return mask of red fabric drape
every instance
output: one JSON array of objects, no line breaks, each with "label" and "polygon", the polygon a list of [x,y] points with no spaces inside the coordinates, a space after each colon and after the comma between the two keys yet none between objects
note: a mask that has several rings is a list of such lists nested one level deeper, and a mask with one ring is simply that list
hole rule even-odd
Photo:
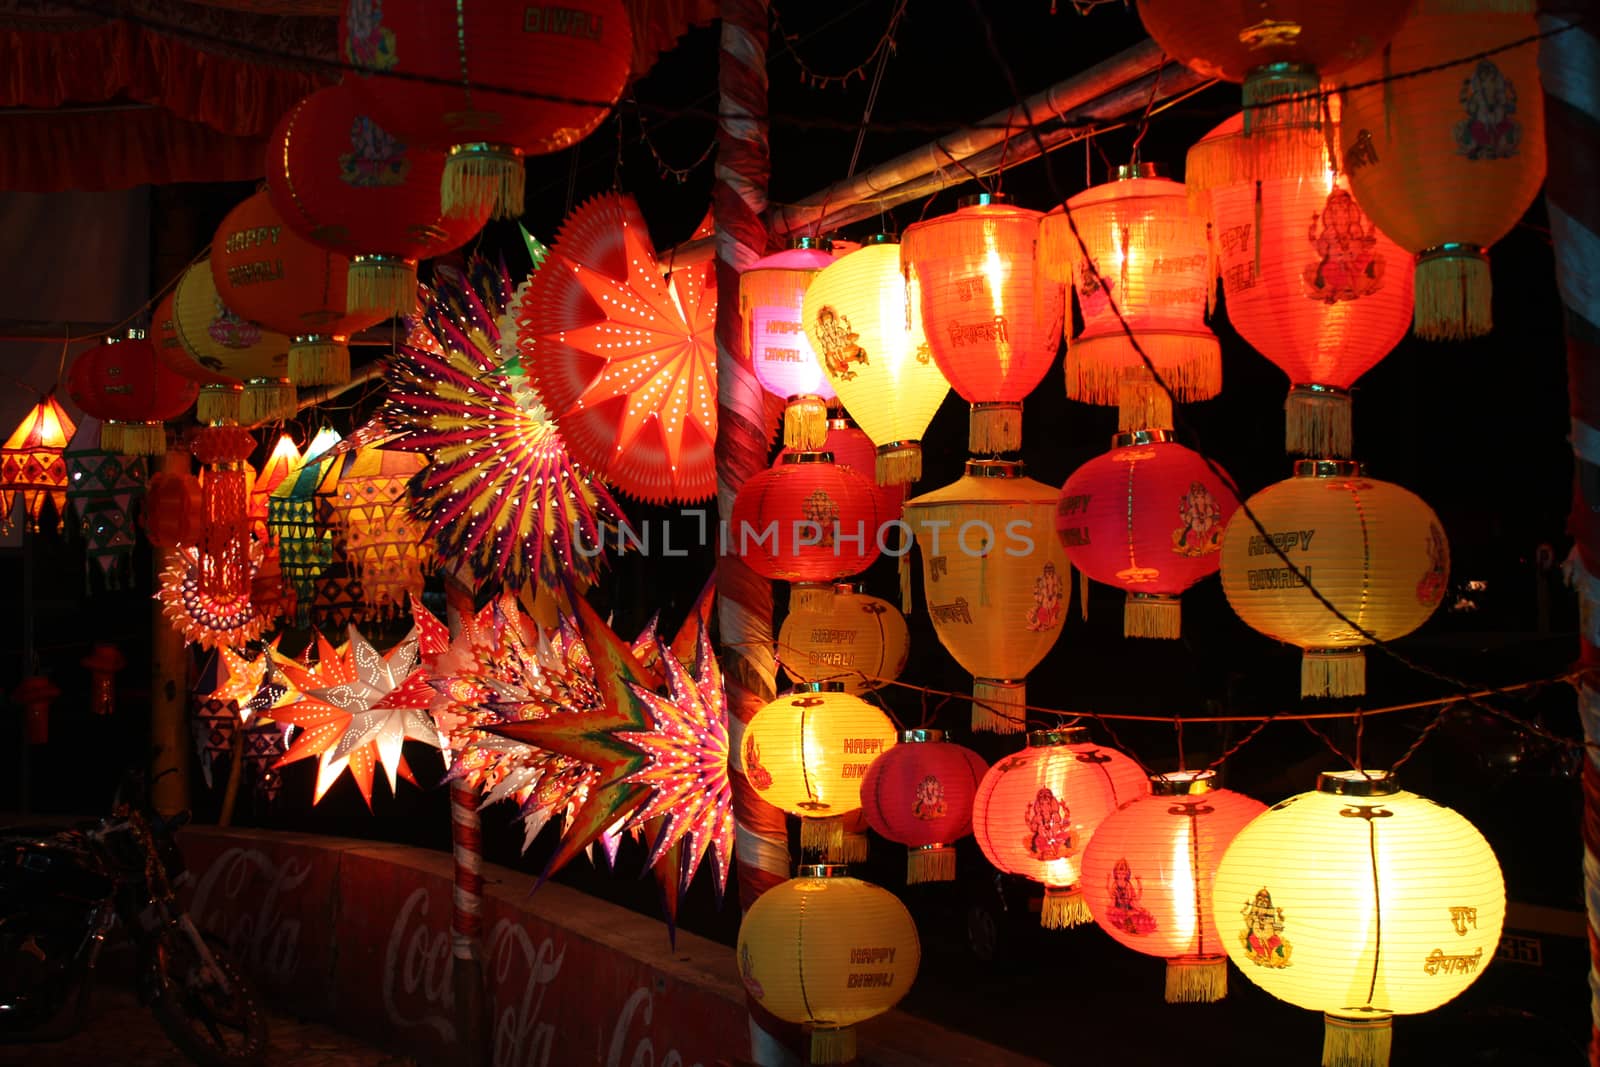
[{"label": "red fabric drape", "polygon": [[131,188],[143,184],[250,180],[263,174],[266,137],[230,137],[198,123],[187,122],[157,107],[138,110],[77,113],[66,111],[0,116],[0,189],[51,193],[70,189],[94,191]]}]

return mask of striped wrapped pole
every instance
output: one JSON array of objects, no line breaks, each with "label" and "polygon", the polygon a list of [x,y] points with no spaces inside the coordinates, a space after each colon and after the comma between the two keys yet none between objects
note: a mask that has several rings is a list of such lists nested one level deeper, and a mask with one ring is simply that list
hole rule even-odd
[{"label": "striped wrapped pole", "polygon": [[[456,779],[450,786],[451,833],[454,867],[451,922],[452,982],[457,1027],[457,1062],[463,1067],[480,1067],[488,1062],[489,1010],[482,959],[483,859],[482,829],[478,795],[464,780]],[[473,614],[472,590],[452,575],[447,575],[444,582],[447,601],[447,619],[452,638],[460,632],[463,618]]]},{"label": "striped wrapped pole", "polygon": [[[1600,44],[1592,25],[1562,29],[1595,13],[1594,0],[1549,0],[1541,5],[1540,29],[1548,35],[1540,43],[1540,67],[1549,157],[1546,194],[1567,343],[1572,444],[1575,454],[1574,500],[1569,525],[1575,541],[1572,569],[1581,604],[1582,663],[1591,670],[1600,669],[1600,528],[1600,187],[1593,178],[1600,169]],[[1592,749],[1583,767],[1585,857],[1583,866],[1591,952],[1591,1066],[1600,1067],[1600,882],[1600,765]],[[1600,688],[1588,680],[1580,688],[1580,711],[1586,739],[1600,744]]]}]

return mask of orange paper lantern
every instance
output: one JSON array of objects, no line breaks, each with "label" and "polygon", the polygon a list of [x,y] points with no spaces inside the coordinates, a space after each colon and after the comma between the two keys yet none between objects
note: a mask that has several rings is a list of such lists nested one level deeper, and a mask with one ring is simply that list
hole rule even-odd
[{"label": "orange paper lantern", "polygon": [[811,597],[798,603],[793,599],[778,636],[779,662],[794,682],[840,682],[848,693],[858,694],[877,689],[901,675],[909,653],[909,632],[903,615],[890,603],[862,592],[859,586],[839,582],[823,595]]},{"label": "orange paper lantern", "polygon": [[46,499],[54,503],[59,528],[64,524],[68,475],[64,452],[77,426],[51,392],[41,398],[0,447],[0,527],[10,531],[13,505],[19,498],[28,522],[36,531]]},{"label": "orange paper lantern", "polygon": [[[1347,92],[1340,129],[1343,167],[1357,200],[1384,233],[1416,257],[1416,333],[1425,339],[1454,340],[1483,335],[1492,329],[1490,268],[1486,249],[1507,234],[1531,204],[1545,179],[1546,159],[1536,36],[1540,28],[1529,3],[1520,14],[1512,6],[1475,0],[1424,0],[1387,48],[1348,74],[1354,85],[1382,78],[1383,82]],[[1450,61],[1499,48],[1518,39],[1525,43],[1461,67]],[[1390,73],[1435,67],[1442,68],[1416,77],[1388,81]]]},{"label": "orange paper lantern", "polygon": [[964,201],[956,212],[909,226],[899,248],[910,301],[919,306],[929,348],[950,386],[971,405],[968,448],[975,455],[993,455],[1021,448],[1022,401],[1047,374],[1059,346],[1065,298],[1062,286],[1040,277],[1035,254],[1042,213],[1006,204],[996,194],[981,194]]}]

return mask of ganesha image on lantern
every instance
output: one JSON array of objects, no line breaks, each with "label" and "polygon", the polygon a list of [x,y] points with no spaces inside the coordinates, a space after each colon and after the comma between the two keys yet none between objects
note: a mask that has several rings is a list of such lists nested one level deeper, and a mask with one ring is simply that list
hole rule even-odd
[{"label": "ganesha image on lantern", "polygon": [[1430,527],[1427,549],[1430,567],[1417,584],[1416,591],[1418,602],[1424,606],[1436,605],[1443,598],[1448,574],[1448,549],[1443,532],[1437,523],[1432,523]]},{"label": "ganesha image on lantern", "polygon": [[[240,350],[252,347],[262,340],[262,331],[259,326],[239,316],[226,307],[219,298],[214,300],[215,314],[206,331],[213,341],[226,348]],[[222,369],[220,363],[211,369]]]},{"label": "ganesha image on lantern", "polygon": [[1521,124],[1515,117],[1518,101],[1516,89],[1510,79],[1491,60],[1485,59],[1479,62],[1471,75],[1462,82],[1458,100],[1468,116],[1455,124],[1454,133],[1457,154],[1472,160],[1494,160],[1511,158],[1518,154],[1521,136]]},{"label": "ganesha image on lantern", "polygon": [[392,186],[402,183],[409,171],[410,161],[406,155],[408,147],[365,116],[356,116],[351,125],[351,151],[340,155],[341,180],[350,185],[361,187]]},{"label": "ganesha image on lantern", "polygon": [[850,365],[855,362],[867,367],[869,363],[867,352],[858,345],[859,334],[853,331],[848,317],[840,314],[829,304],[818,309],[816,317],[818,338],[821,342],[827,372],[831,377],[841,380],[851,380],[857,375]]},{"label": "ganesha image on lantern", "polygon": [[1152,913],[1139,905],[1142,895],[1142,879],[1132,873],[1131,866],[1126,858],[1118,858],[1106,883],[1111,902],[1108,915],[1110,925],[1131,935],[1141,936],[1154,932],[1157,928],[1157,922]]},{"label": "ganesha image on lantern", "polygon": [[1059,800],[1048,787],[1041,787],[1025,812],[1026,824],[1030,832],[1026,840],[1027,851],[1036,859],[1047,862],[1066,858],[1076,854],[1078,846],[1077,834],[1072,830],[1070,808]]},{"label": "ganesha image on lantern", "polygon": [[1355,300],[1378,291],[1382,287],[1385,265],[1383,257],[1377,254],[1377,228],[1365,218],[1351,193],[1336,186],[1329,194],[1320,213],[1312,216],[1307,238],[1318,257],[1317,262],[1306,265],[1303,277],[1307,297],[1330,304]]},{"label": "ganesha image on lantern", "polygon": [[1290,967],[1291,944],[1282,936],[1285,926],[1283,909],[1274,907],[1269,890],[1264,887],[1255,896],[1254,900],[1243,907],[1241,914],[1246,920],[1246,926],[1239,936],[1251,962],[1257,965],[1277,969]]},{"label": "ganesha image on lantern", "polygon": [[1031,632],[1040,632],[1052,629],[1060,625],[1064,608],[1064,587],[1062,579],[1053,562],[1046,562],[1040,575],[1035,579],[1033,593],[1033,606],[1027,613],[1025,628]]},{"label": "ganesha image on lantern", "polygon": [[944,817],[947,811],[943,786],[939,779],[933,775],[927,775],[920,781],[914,794],[912,812],[915,818],[922,821],[930,821]]},{"label": "ganesha image on lantern", "polygon": [[759,1000],[764,1000],[764,988],[755,976],[752,955],[748,941],[740,950],[739,959],[741,980],[752,996]]},{"label": "ganesha image on lantern", "polygon": [[1173,551],[1183,557],[1199,557],[1220,551],[1223,532],[1220,507],[1209,489],[1201,481],[1194,481],[1185,495],[1181,498],[1178,511],[1183,525],[1172,533]]}]

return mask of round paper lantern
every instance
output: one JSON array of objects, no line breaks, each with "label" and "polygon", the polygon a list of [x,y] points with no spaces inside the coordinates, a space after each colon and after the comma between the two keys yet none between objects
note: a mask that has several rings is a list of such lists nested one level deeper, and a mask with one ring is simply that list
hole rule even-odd
[{"label": "round paper lantern", "polygon": [[1073,727],[1029,733],[1028,747],[995,763],[981,780],[973,805],[973,833],[986,858],[1001,871],[1021,875],[1045,885],[1041,925],[1056,929],[1088,923],[1092,918],[1079,885],[1083,853],[1103,821],[1118,807],[1149,792],[1149,779],[1125,754],[1091,744],[1086,728]]},{"label": "round paper lantern", "polygon": [[224,304],[244,318],[289,336],[288,375],[296,385],[339,384],[349,379],[348,335],[382,321],[387,315],[376,310],[353,314],[347,306],[347,278],[350,262],[345,256],[315,245],[286,225],[264,189],[247,199],[226,216],[213,237],[211,263],[214,283]]},{"label": "round paper lantern", "polygon": [[900,900],[884,889],[847,876],[844,866],[801,866],[796,878],[779,884],[760,896],[742,918],[737,943],[740,977],[752,998],[779,1019],[805,1026],[810,1034],[810,1063],[817,1064],[849,1063],[857,1059],[854,1025],[889,1010],[909,991],[920,963],[920,946],[914,921]]},{"label": "round paper lantern", "polygon": [[[847,417],[830,417],[827,421],[822,451],[833,453],[836,464],[862,474],[874,483],[879,507],[879,520],[886,523],[900,517],[906,496],[906,484],[877,484],[875,477],[877,451],[870,438]],[[780,456],[790,449],[784,449]]]},{"label": "round paper lantern", "polygon": [[[170,326],[164,322],[158,329],[169,332],[200,374],[190,376],[203,383],[196,414],[205,423],[236,420],[247,425],[291,418],[297,413],[296,394],[286,374],[289,338],[241,317],[221,301],[208,260],[203,260],[190,267],[180,279],[173,295]],[[215,376],[240,387],[240,391],[208,389]],[[237,413],[231,412],[237,397]]]},{"label": "round paper lantern", "polygon": [[825,600],[832,595],[831,580],[864,571],[880,554],[875,492],[868,477],[838,465],[830,452],[793,452],[782,455],[775,466],[748,479],[739,489],[732,512],[727,548],[764,576],[773,580],[828,584],[795,592],[801,602]]},{"label": "round paper lantern", "polygon": [[1430,507],[1407,489],[1366,476],[1364,466],[1348,461],[1298,461],[1292,477],[1252,495],[1247,505],[1268,534],[1264,538],[1243,509],[1233,516],[1223,538],[1221,570],[1223,588],[1232,608],[1248,625],[1274,639],[1302,647],[1302,696],[1351,696],[1365,693],[1364,636],[1337,618],[1303,583],[1308,583],[1357,626],[1384,642],[1407,635],[1427,620],[1442,601],[1449,578],[1449,549],[1444,531]]},{"label": "round paper lantern", "polygon": [[1187,402],[1213,398],[1221,389],[1220,346],[1204,322],[1214,285],[1205,219],[1191,211],[1184,185],[1166,178],[1152,163],[1118,168],[1117,180],[1081,192],[1066,202],[1072,218],[1059,209],[1044,217],[1040,233],[1040,260],[1046,275],[1070,284],[1076,293],[1085,328],[1069,341],[1065,367],[1067,397],[1092,404],[1118,404],[1120,428],[1129,430],[1171,425],[1170,398],[1159,389],[1116,315],[1119,311],[1153,367],[1178,399]]},{"label": "round paper lantern", "polygon": [[984,193],[963,201],[956,212],[911,225],[903,235],[900,250],[910,301],[918,306],[933,358],[953,389],[972,405],[969,426],[969,450],[976,455],[992,455],[1021,448],[1022,401],[1047,374],[1059,346],[1065,298],[1063,287],[1040,278],[1035,253],[1042,213],[1006,204],[997,194]]},{"label": "round paper lantern", "polygon": [[466,215],[448,216],[441,213],[438,188],[446,163],[444,152],[423,149],[396,137],[376,122],[347,83],[326,88],[305,97],[279,121],[269,143],[266,182],[272,205],[288,225],[317,245],[349,257],[346,310],[407,316],[415,311],[417,296],[416,261],[457,249],[480,230],[488,215],[488,204]]},{"label": "round paper lantern", "polygon": [[839,682],[847,692],[856,694],[877,689],[898,677],[905,666],[909,650],[909,632],[903,615],[887,601],[862,593],[859,586],[839,582],[824,596],[810,598],[798,604],[791,600],[791,609],[780,628],[778,660],[790,678],[797,682]]},{"label": "round paper lantern", "polygon": [[196,417],[201,423],[234,422],[239,421],[243,390],[243,382],[209,370],[195,361],[183,346],[179,338],[174,308],[174,292],[168,292],[157,304],[152,314],[150,339],[158,360],[167,368],[197,383],[199,388],[196,406]]},{"label": "round paper lantern", "polygon": [[972,729],[1017,734],[1025,729],[1026,674],[1043,659],[1059,637],[1070,598],[1069,565],[1059,539],[1052,534],[1058,491],[1025,476],[1021,462],[970,459],[961,480],[907,502],[904,512],[922,555],[925,599],[934,627],[946,649],[974,677]]},{"label": "round paper lantern", "polygon": [[178,417],[197,400],[199,384],[169,369],[158,359],[153,345],[140,334],[123,339],[110,338],[76,357],[68,373],[67,392],[82,411],[101,421],[100,446],[107,451],[128,455],[154,455],[166,452],[166,420]]},{"label": "round paper lantern", "polygon": [[802,817],[802,849],[831,851],[841,848],[843,827],[838,817],[861,807],[860,785],[873,759],[897,742],[897,730],[883,711],[855,696],[846,694],[838,683],[806,683],[760,709],[745,729],[743,749],[746,778],[761,797],[782,810]]},{"label": "round paper lantern", "polygon": [[1323,1063],[1329,1067],[1382,1067],[1387,1064],[1393,1015],[1427,1012],[1451,1000],[1475,980],[1494,958],[1504,919],[1505,897],[1501,871],[1491,847],[1471,824],[1455,811],[1403,789],[1388,772],[1344,771],[1319,775],[1316,790],[1286,799],[1252,821],[1234,839],[1217,867],[1212,900],[1213,913],[1223,922],[1224,945],[1239,971],[1269,993],[1299,1007],[1326,1013]]},{"label": "round paper lantern", "polygon": [[908,300],[906,282],[900,270],[899,246],[881,234],[863,247],[841,257],[818,274],[804,294],[803,311],[805,329],[842,404],[877,447],[876,480],[881,484],[907,484],[921,478],[921,438],[950,388],[932,355],[922,329],[920,306]]},{"label": "round paper lantern", "polygon": [[[566,0],[562,6],[509,4],[499,0],[460,0],[452,5],[429,0],[348,0],[339,24],[342,57],[368,74],[347,79],[382,125],[432,148],[451,150],[440,193],[446,212],[479,216],[492,207],[497,217],[517,218],[524,208],[524,153],[545,154],[565,149],[591,133],[604,119],[626,85],[634,46],[631,22],[622,0]],[[487,85],[513,92],[488,92]]]},{"label": "round paper lantern", "polygon": [[1179,771],[1151,777],[1151,795],[1129,802],[1105,819],[1084,852],[1082,864],[1083,895],[1095,920],[1111,937],[1132,950],[1166,959],[1166,1001],[1171,1002],[1214,1002],[1225,997],[1227,986],[1227,950],[1213,914],[1212,887],[1216,870],[1229,843],[1249,822],[1268,809],[1260,801],[1216,786],[1214,771]]},{"label": "round paper lantern", "polygon": [[1214,474],[1200,455],[1177,443],[1169,430],[1144,430],[1115,435],[1110,452],[1089,461],[1073,473],[1062,488],[1056,511],[1056,530],[1071,563],[1093,580],[1125,590],[1124,636],[1177,639],[1181,632],[1180,593],[1218,570],[1224,530],[1238,503],[1237,489]]},{"label": "round paper lantern", "polygon": [[972,832],[972,808],[978,786],[989,768],[986,762],[972,750],[947,741],[943,731],[920,729],[901,732],[901,742],[874,760],[861,784],[862,809],[870,826],[886,839],[909,846],[907,884],[955,880],[956,863],[954,842]]},{"label": "round paper lantern", "polygon": [[[1416,333],[1425,339],[1454,340],[1487,334],[1492,328],[1490,271],[1487,250],[1516,224],[1540,190],[1547,167],[1536,39],[1500,52],[1467,66],[1449,65],[1433,72],[1346,92],[1340,131],[1344,167],[1357,200],[1384,233],[1416,257]],[[1353,84],[1389,76],[1389,72],[1423,69],[1536,36],[1540,29],[1529,4],[1518,14],[1503,5],[1468,0],[1425,0],[1384,52],[1349,73]]]},{"label": "round paper lantern", "polygon": [[[1325,148],[1318,147],[1315,155],[1282,177],[1226,183],[1209,190],[1208,201],[1229,319],[1242,337],[1288,375],[1291,387],[1286,405],[1286,447],[1289,452],[1319,458],[1342,458],[1352,455],[1349,387],[1392,350],[1404,336],[1412,318],[1412,273],[1403,250],[1362,213],[1343,176],[1335,175]],[[1209,145],[1243,138],[1241,117],[1236,116],[1217,127],[1191,153],[1191,160]]]},{"label": "round paper lantern", "polygon": [[830,242],[801,236],[790,249],[756,261],[740,275],[740,310],[748,329],[748,351],[755,374],[766,391],[785,400],[784,446],[797,449],[826,449],[827,402],[836,398],[834,390],[802,323],[804,293],[815,275],[834,261]]}]

